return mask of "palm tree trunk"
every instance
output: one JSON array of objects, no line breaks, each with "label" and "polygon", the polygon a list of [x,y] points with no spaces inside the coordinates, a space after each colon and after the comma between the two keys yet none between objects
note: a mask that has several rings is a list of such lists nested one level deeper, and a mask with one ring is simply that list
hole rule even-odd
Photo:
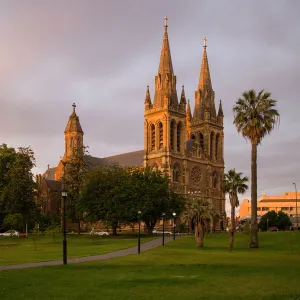
[{"label": "palm tree trunk", "polygon": [[250,248],[258,248],[259,246],[258,242],[257,223],[257,143],[253,142],[252,142],[251,163],[251,223],[250,244]]},{"label": "palm tree trunk", "polygon": [[234,242],[235,223],[235,207],[233,204],[231,207],[231,223],[230,238],[229,247],[229,251],[232,251]]}]

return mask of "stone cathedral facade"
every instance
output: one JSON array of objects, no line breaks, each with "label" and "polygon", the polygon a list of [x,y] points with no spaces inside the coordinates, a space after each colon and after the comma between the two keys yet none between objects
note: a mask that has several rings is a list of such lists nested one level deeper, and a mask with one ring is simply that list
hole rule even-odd
[{"label": "stone cathedral facade", "polygon": [[[176,85],[176,78],[173,67],[168,35],[168,26],[165,19],[164,33],[158,72],[155,77],[154,96],[152,100],[148,86],[144,103],[144,148],[145,149],[104,158],[90,157],[92,165],[115,162],[123,166],[147,166],[160,170],[170,178],[172,187],[178,192],[189,198],[197,196],[210,199],[213,205],[222,215],[225,211],[225,196],[221,190],[221,183],[224,172],[224,139],[222,105],[220,101],[217,113],[216,111],[215,97],[210,74],[207,53],[206,38],[204,42],[204,49],[198,85],[195,89],[194,109],[192,114],[190,101],[186,99],[184,87],[182,86],[180,97],[178,97]],[[63,170],[62,162],[67,160],[75,148],[84,145],[83,138],[84,134],[77,114],[75,110],[75,103],[64,132],[65,140],[65,152],[59,162],[57,167],[50,168],[42,175],[37,175],[37,180],[43,188],[44,198],[59,194],[59,183]],[[51,204],[47,210],[59,210],[59,200],[56,205]]]},{"label": "stone cathedral facade", "polygon": [[144,166],[148,165],[154,168],[159,169],[170,177],[174,189],[180,193],[191,197],[196,195],[211,199],[214,206],[221,213],[225,213],[225,196],[221,190],[221,183],[224,172],[224,146],[223,113],[221,101],[217,113],[215,103],[215,95],[212,85],[208,62],[206,40],[204,38],[204,49],[198,85],[195,92],[194,110],[192,115],[190,102],[186,100],[185,92],[183,85],[180,97],[177,93],[176,84],[176,76],[174,72],[167,29],[167,23],[165,23],[163,40],[159,65],[158,73],[155,77],[155,93],[152,101],[148,86],[145,99],[144,140]]}]

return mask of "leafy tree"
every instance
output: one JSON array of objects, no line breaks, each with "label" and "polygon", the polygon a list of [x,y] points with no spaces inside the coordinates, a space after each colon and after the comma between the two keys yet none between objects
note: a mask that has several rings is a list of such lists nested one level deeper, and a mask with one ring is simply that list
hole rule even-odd
[{"label": "leafy tree", "polygon": [[274,226],[281,230],[285,230],[289,228],[292,224],[290,219],[288,215],[281,211],[278,212],[278,213],[273,210],[262,216],[259,224],[259,228],[264,231],[268,230],[269,227],[273,227]]},{"label": "leafy tree", "polygon": [[45,234],[51,237],[52,237],[53,243],[57,242],[56,241],[56,237],[62,233],[60,232],[62,232],[60,227],[56,225],[57,226],[52,226],[54,225],[50,226],[46,229]]},{"label": "leafy tree", "polygon": [[117,234],[117,228],[135,218],[135,213],[134,204],[131,197],[130,174],[123,168],[117,165],[111,164],[113,165],[101,165],[90,171],[86,181],[86,184],[82,191],[80,201],[80,210],[85,216],[85,220],[89,221],[93,220],[93,221],[101,219],[103,222],[112,227],[114,236]]},{"label": "leafy tree", "polygon": [[282,211],[279,211],[277,215],[277,226],[279,230],[286,230],[292,226],[292,223],[288,215]]},{"label": "leafy tree", "polygon": [[152,170],[148,167],[144,168],[139,168],[130,171],[131,175],[131,182],[130,186],[132,199],[135,204],[135,211],[132,212],[132,216],[137,216],[137,211],[141,209],[141,219],[145,224],[147,228],[147,232],[150,236],[157,221],[161,219],[162,213],[165,213],[165,219],[173,218],[172,214],[174,211],[178,217],[180,215],[184,207],[185,200],[181,195],[174,192],[169,185],[169,178],[165,176],[158,170]]},{"label": "leafy tree", "polygon": [[279,114],[275,107],[277,101],[271,98],[271,93],[262,90],[257,94],[253,89],[244,92],[238,100],[233,108],[234,116],[234,123],[238,132],[242,134],[242,136],[250,141],[252,146],[251,157],[251,225],[250,248],[258,248],[259,246],[257,230],[257,147],[265,136],[271,133],[274,127],[279,122]]},{"label": "leafy tree", "polygon": [[59,221],[59,216],[57,213],[53,212],[49,212],[45,213],[41,213],[37,221],[39,224],[39,229],[42,231],[59,226],[60,220]]},{"label": "leafy tree", "polygon": [[78,234],[80,234],[80,223],[83,218],[81,211],[79,208],[80,198],[80,194],[84,186],[86,177],[88,173],[91,168],[91,164],[89,162],[89,158],[88,154],[87,147],[84,146],[80,148],[74,148],[71,155],[67,161],[62,161],[64,168],[63,176],[62,181],[68,195],[67,199],[66,208],[66,212],[71,219],[76,221],[78,225]]},{"label": "leafy tree", "polygon": [[35,190],[36,185],[33,179],[32,169],[35,165],[35,160],[33,151],[29,148],[18,148],[17,151],[13,148],[9,148],[6,144],[0,145],[0,220],[2,223],[6,215],[11,214],[22,214],[23,218],[23,229],[26,222],[30,222],[37,213],[37,207],[34,200]]},{"label": "leafy tree", "polygon": [[259,228],[264,231],[266,231],[268,229],[267,227],[277,226],[277,213],[273,210],[268,212],[262,216],[259,224]]},{"label": "leafy tree", "polygon": [[37,227],[37,223],[34,227],[30,236],[32,238],[34,245],[34,249],[36,252],[37,248],[37,242],[39,238],[41,235],[41,233],[38,226]]},{"label": "leafy tree", "polygon": [[212,206],[208,200],[203,198],[200,198],[196,197],[198,198],[194,198],[189,202],[192,204],[186,204],[185,208],[185,212],[183,213],[184,217],[189,219],[193,221],[194,225],[194,230],[196,245],[196,247],[200,248],[204,247],[204,242],[205,228],[209,223],[211,220],[213,213],[214,215],[214,210]]},{"label": "leafy tree", "polygon": [[222,186],[223,191],[229,195],[229,198],[231,206],[231,220],[230,235],[229,250],[232,251],[234,242],[234,234],[236,225],[235,224],[235,208],[239,206],[238,194],[244,194],[247,189],[248,189],[248,185],[245,183],[249,182],[247,177],[242,177],[242,173],[238,173],[234,170],[236,169],[232,169],[227,172],[229,173],[224,174],[224,178]]},{"label": "leafy tree", "polygon": [[4,220],[4,227],[16,230],[20,230],[23,226],[23,218],[22,214],[7,214]]}]

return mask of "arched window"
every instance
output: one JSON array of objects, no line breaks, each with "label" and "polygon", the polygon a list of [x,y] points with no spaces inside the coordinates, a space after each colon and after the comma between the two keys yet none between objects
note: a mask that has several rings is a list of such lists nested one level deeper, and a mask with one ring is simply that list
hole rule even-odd
[{"label": "arched window", "polygon": [[200,141],[200,147],[204,152],[204,137],[202,133],[200,131],[199,135]]},{"label": "arched window", "polygon": [[176,164],[175,163],[173,170],[173,182],[179,182],[180,180],[180,175],[179,166]]},{"label": "arched window", "polygon": [[151,134],[150,132],[151,138],[151,150],[155,150],[155,128],[154,124],[151,124],[150,128]]},{"label": "arched window", "polygon": [[174,140],[175,128],[176,124],[175,120],[173,120],[171,121],[170,130],[170,144],[171,150],[174,150],[175,149]]},{"label": "arched window", "polygon": [[159,149],[162,149],[163,147],[163,126],[161,122],[160,121],[158,125],[159,131]]},{"label": "arched window", "polygon": [[215,158],[218,159],[219,144],[219,139],[220,135],[218,134],[216,135],[215,144]]},{"label": "arched window", "polygon": [[179,122],[177,126],[177,151],[180,152],[181,148],[180,150],[181,140],[181,131],[182,125],[181,127],[181,122]]},{"label": "arched window", "polygon": [[213,188],[217,188],[217,175],[216,171],[213,171],[212,176],[212,186]]},{"label": "arched window", "polygon": [[213,154],[213,146],[214,132],[211,132],[210,137],[210,155],[212,158]]}]

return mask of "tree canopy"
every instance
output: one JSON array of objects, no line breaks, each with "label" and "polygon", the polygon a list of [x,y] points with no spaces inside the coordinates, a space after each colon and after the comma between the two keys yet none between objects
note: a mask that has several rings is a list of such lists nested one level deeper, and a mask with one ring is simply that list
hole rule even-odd
[{"label": "tree canopy", "polygon": [[292,226],[291,220],[287,214],[281,211],[278,212],[278,213],[273,210],[268,212],[262,216],[259,224],[259,228],[264,231],[269,230],[267,229],[274,226],[276,227],[280,230],[285,230],[289,229],[290,226]]},{"label": "tree canopy", "polygon": [[140,220],[145,222],[149,233],[151,233],[156,223],[161,217],[164,211],[167,217],[171,217],[173,212],[180,213],[184,204],[184,199],[169,188],[169,179],[163,175],[158,171],[153,171],[149,168],[129,169],[125,169],[117,165],[101,165],[90,171],[86,181],[86,184],[82,191],[80,204],[81,210],[85,215],[85,220],[91,220],[100,219],[113,228],[113,233],[116,234],[117,228],[125,224],[129,224],[139,221],[138,211],[141,211]]},{"label": "tree canopy", "polygon": [[32,169],[35,165],[35,160],[33,151],[29,148],[20,148],[16,149],[8,147],[5,143],[0,146],[0,228],[3,223],[5,217],[8,215],[22,214],[23,218],[23,228],[26,222],[33,221],[33,216],[37,213],[37,208],[34,199],[36,185],[33,179]]}]

